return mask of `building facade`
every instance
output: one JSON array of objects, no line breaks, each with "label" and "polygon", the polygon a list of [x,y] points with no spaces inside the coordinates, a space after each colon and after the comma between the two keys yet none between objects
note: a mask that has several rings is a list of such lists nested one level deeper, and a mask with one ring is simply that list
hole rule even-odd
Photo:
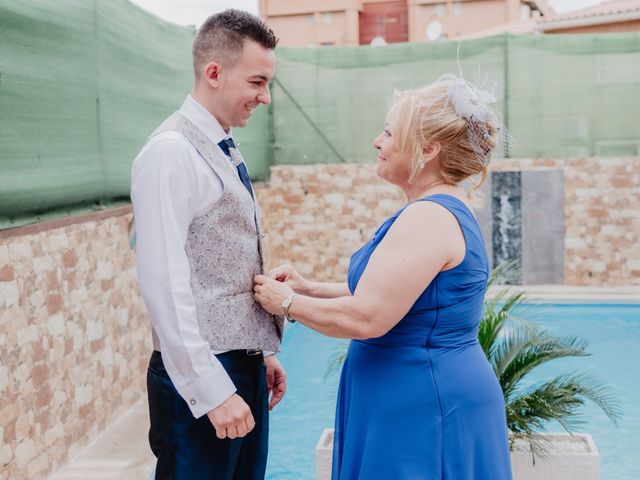
[{"label": "building facade", "polygon": [[294,47],[347,46],[404,42],[421,42],[461,38],[472,33],[513,23],[531,21],[554,14],[545,0],[325,0],[321,2],[312,0],[260,0],[261,17],[271,26],[280,40],[280,45]]}]

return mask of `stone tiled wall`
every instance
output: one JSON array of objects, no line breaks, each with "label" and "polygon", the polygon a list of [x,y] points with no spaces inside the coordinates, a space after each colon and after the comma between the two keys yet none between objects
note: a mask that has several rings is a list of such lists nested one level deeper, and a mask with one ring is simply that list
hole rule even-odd
[{"label": "stone tiled wall", "polygon": [[378,179],[375,174],[375,167],[371,165],[352,165],[339,165],[278,166],[271,169],[271,177],[268,184],[256,188],[262,210],[263,228],[266,234],[265,242],[268,265],[275,266],[285,262],[293,264],[304,275],[319,281],[344,281],[350,255],[370,237],[379,223],[403,205],[404,197],[399,189]]},{"label": "stone tiled wall", "polygon": [[[257,190],[263,209],[268,252],[271,266],[286,262],[295,264],[303,274],[317,280],[344,281],[349,256],[370,236],[378,225],[404,203],[404,197],[396,187],[384,183],[376,177],[374,165],[315,165],[311,166],[278,166],[272,168],[270,182]],[[571,159],[518,159],[496,160],[491,165],[492,171],[531,171],[562,169],[564,174],[565,209],[564,213],[565,247],[564,284],[606,286],[640,284],[640,201],[640,158]]]},{"label": "stone tiled wall", "polygon": [[131,218],[130,207],[67,221],[22,228],[18,234],[0,231],[0,440],[0,479],[38,479],[55,469],[103,428],[107,422],[145,394],[144,379],[151,345],[148,324],[136,285],[134,256],[128,245],[128,231]]}]

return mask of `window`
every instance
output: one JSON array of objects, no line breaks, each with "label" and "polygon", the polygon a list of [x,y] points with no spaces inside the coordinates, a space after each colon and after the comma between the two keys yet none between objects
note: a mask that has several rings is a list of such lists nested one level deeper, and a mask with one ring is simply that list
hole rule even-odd
[{"label": "window", "polygon": [[443,3],[439,3],[435,5],[435,12],[436,16],[440,17],[444,17],[446,12],[446,5]]}]

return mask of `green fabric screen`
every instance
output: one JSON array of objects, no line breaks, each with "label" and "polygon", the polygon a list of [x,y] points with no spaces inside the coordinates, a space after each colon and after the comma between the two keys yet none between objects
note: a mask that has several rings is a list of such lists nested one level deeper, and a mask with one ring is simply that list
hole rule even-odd
[{"label": "green fabric screen", "polygon": [[158,123],[174,109],[191,86],[189,50],[193,32],[161,21],[123,0],[100,1],[60,0],[53,2],[0,0],[0,151],[2,171],[0,182],[0,214],[6,225],[11,218],[46,212],[52,209],[87,205],[128,197],[131,160]]},{"label": "green fabric screen", "polygon": [[273,90],[273,122],[275,145],[275,163],[370,162],[375,156],[371,144],[374,137],[380,132],[395,89],[417,88],[435,80],[445,73],[459,73],[458,58],[464,77],[490,90],[494,87],[504,122],[515,140],[509,151],[496,153],[513,157],[554,157],[640,155],[640,33],[620,34],[577,35],[501,36],[469,41],[390,45],[383,47],[360,47],[332,49],[279,49],[276,81]]}]

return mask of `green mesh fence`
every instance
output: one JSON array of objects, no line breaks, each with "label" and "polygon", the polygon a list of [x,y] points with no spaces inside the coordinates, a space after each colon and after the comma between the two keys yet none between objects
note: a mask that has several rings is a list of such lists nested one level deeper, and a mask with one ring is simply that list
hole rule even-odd
[{"label": "green mesh fence", "polygon": [[[273,90],[273,116],[275,163],[296,163],[369,162],[375,158],[371,140],[381,132],[394,89],[416,88],[433,81],[446,72],[456,72],[457,44],[452,42],[436,44],[393,44],[382,48],[360,47],[333,49],[282,49],[278,51],[277,75]],[[491,81],[496,83],[497,92],[503,92],[505,38],[493,37],[463,44],[460,50],[460,61],[470,79],[478,69],[492,73]]]},{"label": "green mesh fence", "polygon": [[372,139],[381,131],[394,89],[416,88],[435,80],[445,73],[458,73],[457,48],[464,76],[490,90],[494,86],[504,121],[515,139],[510,151],[496,153],[513,157],[550,157],[640,155],[640,32],[632,34],[504,36],[461,42],[389,45],[381,48],[363,47],[332,49],[279,49],[277,75],[273,91],[273,123],[275,143],[275,163],[369,162],[373,160]]},{"label": "green mesh fence", "polygon": [[[394,89],[419,87],[448,72],[458,72],[457,55],[466,78],[496,90],[504,120],[517,142],[510,152],[498,153],[516,157],[538,157],[638,155],[640,147],[640,33],[627,34],[496,37],[457,43],[401,44],[378,47],[299,49],[278,48],[277,75],[272,87],[273,104],[256,110],[248,128],[234,130],[254,180],[267,179],[271,164],[292,164],[373,161],[372,139],[379,133]],[[83,208],[100,208],[128,200],[131,163],[147,136],[168,115],[178,107],[192,86],[190,51],[194,30],[166,23],[123,0],[57,0],[51,3],[34,0],[0,0],[0,228],[31,222],[48,215],[72,214]]]},{"label": "green mesh fence", "polygon": [[129,196],[129,166],[141,144],[161,119],[173,110],[191,86],[189,50],[193,32],[161,21],[135,7],[125,0],[100,1],[60,0],[45,2],[34,0],[0,0],[0,159],[2,170],[0,181],[0,215],[5,226],[25,215],[42,213],[53,209],[95,204]]},{"label": "green mesh fence", "polygon": [[518,141],[512,156],[544,157],[603,156],[640,155],[640,32],[631,34],[526,36],[510,38],[507,47],[508,68],[507,85],[508,125]]}]

